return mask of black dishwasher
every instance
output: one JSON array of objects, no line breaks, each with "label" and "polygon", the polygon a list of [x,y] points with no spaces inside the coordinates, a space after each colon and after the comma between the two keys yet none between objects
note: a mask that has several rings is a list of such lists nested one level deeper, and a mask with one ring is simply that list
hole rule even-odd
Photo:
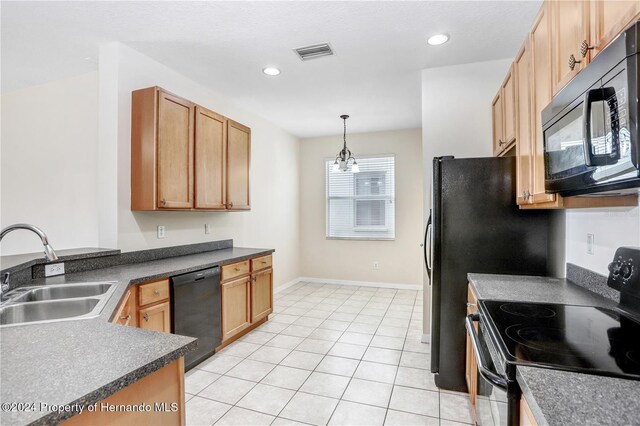
[{"label": "black dishwasher", "polygon": [[171,277],[171,297],[172,329],[173,333],[197,338],[197,348],[185,355],[185,371],[189,370],[212,355],[221,341],[220,268],[216,267]]}]

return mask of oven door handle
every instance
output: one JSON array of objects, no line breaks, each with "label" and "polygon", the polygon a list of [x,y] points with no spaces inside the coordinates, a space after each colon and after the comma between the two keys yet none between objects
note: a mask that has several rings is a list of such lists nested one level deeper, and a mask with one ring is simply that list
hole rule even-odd
[{"label": "oven door handle", "polygon": [[507,380],[503,377],[488,368],[484,355],[480,347],[479,339],[474,326],[473,322],[479,320],[479,313],[467,315],[465,327],[470,338],[477,363],[478,369],[481,376],[493,385],[507,392]]},{"label": "oven door handle", "polygon": [[[618,104],[616,95],[615,88],[611,87],[605,87],[601,88],[593,89],[587,91],[584,96],[583,116],[584,136],[583,144],[585,157],[585,164],[588,166],[604,166],[614,164],[620,159],[619,122]],[[593,152],[593,136],[591,130],[591,119],[592,103],[606,101],[609,108],[609,119],[611,127],[611,153],[598,154]]]}]

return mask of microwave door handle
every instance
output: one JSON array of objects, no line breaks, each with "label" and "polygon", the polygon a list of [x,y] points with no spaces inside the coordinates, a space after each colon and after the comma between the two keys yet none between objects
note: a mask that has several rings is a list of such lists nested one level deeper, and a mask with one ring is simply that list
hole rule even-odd
[{"label": "microwave door handle", "polygon": [[[619,158],[619,138],[618,131],[613,131],[619,126],[618,121],[618,108],[615,93],[615,89],[611,87],[601,88],[588,90],[585,94],[583,113],[584,133],[584,148],[585,162],[586,166],[603,166],[615,163]],[[592,103],[599,102],[607,100],[610,111],[609,111],[612,128],[612,153],[598,154],[593,153],[593,142],[591,132],[591,119]]]},{"label": "microwave door handle", "polygon": [[466,318],[465,325],[467,332],[470,338],[477,363],[479,374],[485,379],[493,385],[505,391],[507,390],[507,380],[487,367],[487,363],[483,352],[481,349],[478,336],[474,327],[473,322],[479,320],[479,314],[475,313],[467,316]]},{"label": "microwave door handle", "polygon": [[600,89],[591,89],[586,92],[583,104],[583,111],[584,139],[583,141],[585,161],[585,166],[595,166],[594,157],[592,151],[591,128],[591,107],[593,102],[595,102],[601,91]]}]

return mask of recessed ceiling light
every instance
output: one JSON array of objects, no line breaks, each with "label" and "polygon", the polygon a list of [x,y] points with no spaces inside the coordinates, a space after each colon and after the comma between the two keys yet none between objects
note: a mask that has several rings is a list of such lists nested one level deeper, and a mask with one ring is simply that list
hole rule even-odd
[{"label": "recessed ceiling light", "polygon": [[429,37],[428,41],[426,42],[430,45],[440,45],[445,43],[449,40],[449,36],[445,34],[439,34]]},{"label": "recessed ceiling light", "polygon": [[281,71],[277,68],[273,67],[268,67],[263,69],[263,73],[270,76],[274,76],[279,75]]}]

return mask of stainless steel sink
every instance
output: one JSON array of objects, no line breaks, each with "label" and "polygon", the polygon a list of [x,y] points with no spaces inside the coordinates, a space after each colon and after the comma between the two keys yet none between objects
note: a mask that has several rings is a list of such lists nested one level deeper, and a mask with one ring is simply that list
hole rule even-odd
[{"label": "stainless steel sink", "polygon": [[111,288],[112,284],[100,283],[95,284],[83,284],[61,285],[36,288],[29,290],[13,299],[16,303],[24,302],[45,301],[49,300],[66,299],[95,296],[101,295],[105,293]]},{"label": "stainless steel sink", "polygon": [[77,317],[91,313],[94,308],[98,305],[101,299],[89,298],[82,298],[80,299],[64,300],[30,303],[21,303],[7,306],[0,308],[0,324],[4,325],[20,323],[27,323],[39,321],[48,321],[73,317]]},{"label": "stainless steel sink", "polygon": [[99,315],[116,288],[115,282],[84,282],[72,284],[61,284],[33,287],[22,287],[7,293],[5,302],[0,303],[0,327],[47,322],[93,318]]}]

